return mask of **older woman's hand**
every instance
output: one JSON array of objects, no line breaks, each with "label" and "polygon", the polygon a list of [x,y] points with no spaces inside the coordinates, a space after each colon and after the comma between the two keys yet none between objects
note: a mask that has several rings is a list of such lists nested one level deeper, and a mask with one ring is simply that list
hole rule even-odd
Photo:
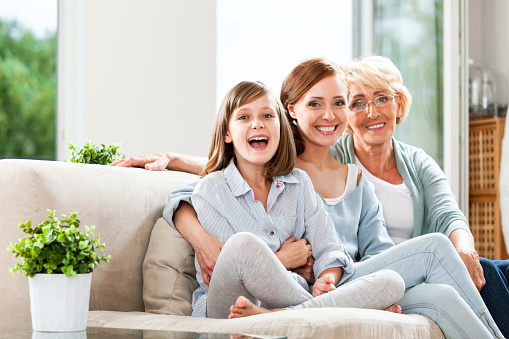
[{"label": "older woman's hand", "polygon": [[169,153],[155,153],[151,154],[143,155],[132,157],[128,157],[124,159],[119,159],[114,162],[109,166],[132,167],[142,167],[148,170],[159,171],[165,170],[170,162],[171,158]]},{"label": "older woman's hand", "polygon": [[484,277],[484,273],[481,265],[479,260],[479,256],[475,249],[474,244],[474,239],[470,233],[462,229],[457,229],[450,234],[449,238],[453,244],[465,265],[476,287],[479,291],[483,288],[486,282]]},{"label": "older woman's hand", "polygon": [[462,250],[457,252],[463,261],[476,287],[479,292],[483,288],[486,282],[484,276],[483,268],[480,263],[478,253],[474,250],[470,250],[466,251]]},{"label": "older woman's hand", "polygon": [[201,173],[207,162],[207,158],[180,154],[171,152],[164,152],[160,153],[155,153],[125,158],[117,160],[109,166],[132,167],[141,167],[153,171],[161,171],[167,169],[191,173],[199,175]]}]

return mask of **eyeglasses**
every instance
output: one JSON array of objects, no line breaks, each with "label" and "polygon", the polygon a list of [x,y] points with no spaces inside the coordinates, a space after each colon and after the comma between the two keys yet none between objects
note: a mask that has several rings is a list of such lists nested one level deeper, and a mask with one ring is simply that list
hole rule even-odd
[{"label": "eyeglasses", "polygon": [[354,101],[350,106],[350,110],[355,111],[353,112],[361,113],[366,111],[369,104],[372,103],[377,107],[381,108],[389,106],[398,95],[383,95],[385,96],[381,96],[377,97],[371,101],[369,101],[362,99]]}]

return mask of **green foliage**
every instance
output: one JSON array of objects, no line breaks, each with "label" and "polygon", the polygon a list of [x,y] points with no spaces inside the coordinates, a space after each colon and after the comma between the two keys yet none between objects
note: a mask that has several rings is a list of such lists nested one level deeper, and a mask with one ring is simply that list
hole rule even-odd
[{"label": "green foliage", "polygon": [[0,158],[22,158],[55,159],[56,129],[56,32],[42,39],[36,38],[31,31],[27,30],[17,23],[0,20]]},{"label": "green foliage", "polygon": [[49,218],[33,229],[29,219],[26,223],[20,222],[19,226],[28,236],[21,239],[16,243],[11,242],[7,249],[17,257],[23,258],[22,263],[16,263],[14,267],[8,268],[12,274],[25,272],[30,278],[39,273],[56,274],[64,274],[69,277],[79,273],[90,273],[101,261],[108,262],[111,256],[98,255],[98,250],[103,251],[105,247],[94,234],[95,226],[85,226],[85,232],[78,231],[80,220],[76,218],[76,213],[71,213],[68,219],[65,214],[59,218],[55,216],[56,211],[48,210]]},{"label": "green foliage", "polygon": [[117,153],[118,149],[121,145],[111,145],[107,147],[103,144],[101,144],[102,148],[96,145],[91,141],[86,141],[82,149],[76,146],[69,142],[67,147],[72,150],[72,154],[70,162],[77,163],[98,164],[102,165],[106,165],[111,163],[116,160],[117,156],[121,158],[126,156],[122,153]]}]

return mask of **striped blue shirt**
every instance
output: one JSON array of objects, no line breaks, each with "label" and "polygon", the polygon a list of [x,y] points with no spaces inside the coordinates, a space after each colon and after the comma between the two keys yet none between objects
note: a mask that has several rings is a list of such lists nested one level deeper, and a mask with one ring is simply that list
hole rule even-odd
[{"label": "striped blue shirt", "polygon": [[[201,224],[208,233],[224,243],[234,234],[240,232],[250,232],[262,239],[275,252],[279,250],[284,241],[294,234],[296,239],[306,238],[312,247],[315,260],[313,269],[315,276],[319,277],[324,270],[334,267],[342,267],[344,271],[340,284],[353,273],[353,261],[346,251],[339,239],[330,216],[325,210],[322,202],[315,192],[310,179],[304,171],[295,168],[291,174],[273,179],[268,197],[266,210],[260,201],[255,200],[253,191],[243,178],[232,160],[225,169],[210,174],[199,181],[192,196],[192,202]],[[193,316],[202,317],[206,316],[206,305],[208,286],[204,283],[198,261],[195,260],[199,288],[193,293]]]}]

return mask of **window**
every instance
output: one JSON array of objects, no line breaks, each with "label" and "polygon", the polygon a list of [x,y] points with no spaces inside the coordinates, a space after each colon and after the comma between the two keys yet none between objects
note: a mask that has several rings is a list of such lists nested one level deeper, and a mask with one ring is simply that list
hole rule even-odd
[{"label": "window", "polygon": [[443,136],[443,102],[444,98],[443,77],[443,0],[410,0],[402,2],[397,0],[375,0],[373,4],[375,53],[390,58],[400,70],[404,79],[404,83],[412,95],[413,100],[410,112],[402,127],[397,127],[395,137],[401,141],[422,148],[443,168],[443,155],[444,151]]},{"label": "window", "polygon": [[352,9],[351,0],[321,0],[313,1],[312,5],[306,0],[247,0],[243,1],[231,0],[217,0],[217,82],[216,103],[217,109],[227,91],[242,80],[260,81],[268,85],[278,98],[282,82],[292,69],[303,60],[316,57],[325,57],[341,65],[351,60],[352,52]]},{"label": "window", "polygon": [[20,158],[55,159],[56,101],[56,38],[57,16],[57,1],[17,0],[18,1],[1,0],[0,5],[0,158]]}]

